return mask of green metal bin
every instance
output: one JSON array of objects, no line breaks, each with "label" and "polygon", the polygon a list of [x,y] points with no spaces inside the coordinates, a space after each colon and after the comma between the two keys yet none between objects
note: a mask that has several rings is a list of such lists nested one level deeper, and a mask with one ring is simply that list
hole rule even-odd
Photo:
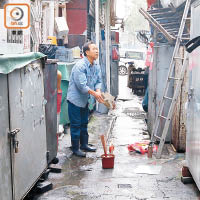
[{"label": "green metal bin", "polygon": [[62,76],[61,82],[62,96],[61,107],[60,120],[60,124],[65,125],[70,123],[68,115],[68,104],[66,100],[68,87],[69,86],[69,82],[70,76],[72,69],[76,62],[69,63],[65,62],[58,62],[58,70],[61,72]]}]

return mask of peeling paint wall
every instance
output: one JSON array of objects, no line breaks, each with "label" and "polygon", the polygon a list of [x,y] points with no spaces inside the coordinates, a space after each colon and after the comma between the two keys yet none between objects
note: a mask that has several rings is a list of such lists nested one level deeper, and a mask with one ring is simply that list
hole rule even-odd
[{"label": "peeling paint wall", "polygon": [[[183,83],[181,87],[181,91],[176,104],[172,121],[172,142],[177,151],[185,151],[186,145],[186,114],[185,103],[187,102],[189,82],[189,70],[187,67],[184,78]],[[178,77],[181,68],[182,62],[181,60],[177,60],[175,66],[175,77]],[[184,49],[182,46],[179,51],[179,55],[180,57],[184,57]],[[175,80],[174,87],[176,87],[177,83]]]}]

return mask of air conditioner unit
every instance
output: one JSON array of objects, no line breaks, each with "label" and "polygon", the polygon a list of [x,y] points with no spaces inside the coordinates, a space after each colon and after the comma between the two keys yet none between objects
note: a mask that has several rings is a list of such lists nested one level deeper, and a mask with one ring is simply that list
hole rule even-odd
[{"label": "air conditioner unit", "polygon": [[68,35],[69,29],[65,18],[63,17],[56,17],[55,19],[56,25],[56,29],[58,34],[57,37],[58,39],[62,39]]},{"label": "air conditioner unit", "polygon": [[1,30],[0,39],[0,46],[1,46],[0,50],[0,54],[14,54],[25,53],[30,52],[30,30],[28,29],[23,30],[17,29],[9,29],[5,28],[4,23],[4,9],[0,9],[0,32]]}]

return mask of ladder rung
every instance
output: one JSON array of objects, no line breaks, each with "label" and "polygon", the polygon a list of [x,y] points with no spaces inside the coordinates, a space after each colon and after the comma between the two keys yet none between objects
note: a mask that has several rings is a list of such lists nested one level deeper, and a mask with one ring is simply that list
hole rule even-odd
[{"label": "ladder rung", "polygon": [[190,40],[190,38],[183,37],[180,39],[185,40]]},{"label": "ladder rung", "polygon": [[172,100],[172,98],[166,96],[162,97],[169,100]]},{"label": "ladder rung", "polygon": [[180,57],[174,57],[174,59],[179,59],[184,60],[184,58]]},{"label": "ladder rung", "polygon": [[168,118],[164,116],[160,115],[159,116],[159,117],[167,120]]},{"label": "ladder rung", "polygon": [[169,79],[180,80],[182,80],[180,78],[170,77],[169,78]]},{"label": "ladder rung", "polygon": [[191,20],[191,18],[189,17],[187,18],[183,18],[186,20]]},{"label": "ladder rung", "polygon": [[160,140],[161,140],[161,137],[160,137],[156,135],[154,135],[154,137]]},{"label": "ladder rung", "polygon": [[190,39],[189,35],[188,37],[184,37],[176,35],[174,36],[178,38],[176,39],[179,39],[181,41],[186,40],[190,40]]},{"label": "ladder rung", "polygon": [[164,27],[166,27],[174,25],[180,26],[180,23],[176,21],[176,22],[162,23],[160,24]]}]

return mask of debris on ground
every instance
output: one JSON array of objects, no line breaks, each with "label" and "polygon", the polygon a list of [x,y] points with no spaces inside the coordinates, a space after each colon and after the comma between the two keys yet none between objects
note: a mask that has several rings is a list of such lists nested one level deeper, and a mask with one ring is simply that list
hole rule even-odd
[{"label": "debris on ground", "polygon": [[[136,153],[143,154],[148,153],[148,151],[149,141],[144,141],[142,142],[137,142],[133,144],[128,145],[128,148],[129,152],[133,152],[135,151]],[[158,148],[155,144],[153,147],[153,152],[157,152],[157,148]]]}]

